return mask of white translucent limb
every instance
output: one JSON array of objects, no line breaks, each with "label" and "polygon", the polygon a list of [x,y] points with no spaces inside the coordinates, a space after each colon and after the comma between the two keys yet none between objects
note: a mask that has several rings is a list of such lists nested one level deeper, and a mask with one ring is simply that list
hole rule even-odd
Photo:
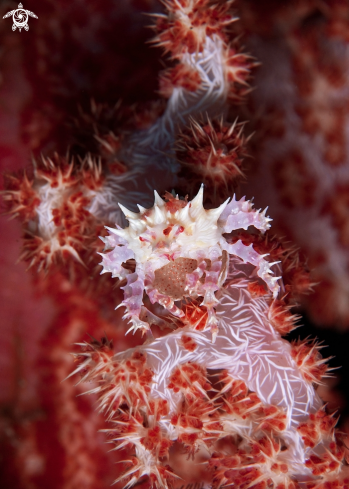
[{"label": "white translucent limb", "polygon": [[[221,255],[220,250],[213,249],[206,257],[198,261],[198,268],[186,276],[186,291],[192,296],[203,296],[203,300],[201,304],[206,307],[208,316],[206,326],[212,333],[212,341],[215,341],[218,330],[218,323],[215,311],[215,307],[219,301],[214,294],[220,289],[221,283],[221,277],[222,267],[224,266]],[[207,265],[207,257],[210,261],[210,266]]]},{"label": "white translucent limb", "polygon": [[277,281],[282,277],[275,277],[272,272],[270,267],[279,262],[271,263],[267,262],[263,257],[267,255],[261,255],[254,250],[252,243],[248,246],[244,245],[240,239],[236,243],[232,244],[224,243],[225,250],[230,254],[234,255],[238,257],[244,261],[244,263],[249,263],[257,267],[257,273],[260,278],[268,285],[268,287],[273,294],[273,297],[276,298],[279,292],[280,287]]},{"label": "white translucent limb", "polygon": [[130,272],[122,266],[122,263],[126,263],[129,259],[134,259],[134,252],[126,246],[119,246],[117,237],[114,235],[117,230],[113,229],[109,230],[114,233],[113,237],[109,237],[109,240],[103,239],[104,242],[109,246],[114,244],[115,248],[111,251],[107,253],[99,253],[102,257],[102,261],[101,263],[103,267],[101,274],[110,272],[113,278],[120,278],[118,279],[126,278]]},{"label": "white translucent limb", "polygon": [[135,272],[127,276],[127,284],[123,287],[120,288],[124,290],[124,298],[122,302],[118,307],[123,306],[126,308],[126,312],[123,317],[123,319],[129,319],[132,325],[127,332],[133,331],[135,333],[139,328],[143,333],[151,328],[148,323],[139,319],[142,311],[144,288],[144,271],[141,266],[137,266]]},{"label": "white translucent limb", "polygon": [[224,229],[223,233],[229,233],[234,230],[241,229],[247,230],[249,226],[254,226],[255,228],[264,232],[270,228],[269,222],[273,220],[266,216],[266,209],[262,212],[253,209],[253,204],[244,197],[237,201],[234,194],[233,198],[223,211],[217,223]]}]

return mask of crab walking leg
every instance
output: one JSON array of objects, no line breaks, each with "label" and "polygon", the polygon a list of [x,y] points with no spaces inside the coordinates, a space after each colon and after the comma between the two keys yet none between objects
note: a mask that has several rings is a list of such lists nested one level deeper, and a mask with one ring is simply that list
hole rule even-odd
[{"label": "crab walking leg", "polygon": [[149,324],[140,319],[143,303],[144,279],[144,271],[142,266],[137,266],[136,270],[134,273],[127,275],[127,283],[124,287],[120,287],[124,290],[124,299],[120,305],[126,307],[126,312],[123,318],[126,319],[130,319],[132,325],[128,332],[132,330],[135,332],[139,329],[144,332],[150,329]]},{"label": "crab walking leg", "polygon": [[254,250],[252,243],[248,246],[244,245],[240,239],[235,244],[229,244],[225,245],[226,249],[228,253],[236,256],[242,259],[245,263],[247,262],[257,267],[257,273],[260,278],[266,283],[273,294],[273,297],[276,298],[279,292],[280,286],[279,288],[278,280],[282,277],[274,277],[270,267],[278,263],[278,262],[270,263],[263,259],[265,255],[261,255]]},{"label": "crab walking leg", "polygon": [[105,243],[105,247],[104,251],[112,249],[105,255],[101,253],[100,254],[103,258],[103,265],[104,267],[100,274],[111,272],[113,278],[117,277],[121,279],[125,278],[129,275],[130,271],[122,266],[122,263],[125,263],[129,260],[134,258],[134,252],[127,247],[127,241],[121,237],[116,234],[117,230],[112,228],[106,227],[111,235],[104,237],[99,237]]},{"label": "crab walking leg", "polygon": [[226,205],[219,218],[218,222],[224,229],[224,233],[229,233],[234,230],[241,229],[247,230],[250,225],[264,232],[270,228],[270,223],[272,219],[266,215],[267,208],[262,211],[253,209],[253,205],[251,201],[247,200],[243,197],[237,201],[234,193],[232,200]]},{"label": "crab walking leg", "polygon": [[[225,278],[229,260],[227,252],[212,248],[207,254],[205,258],[198,259],[198,267],[193,273],[187,274],[186,281],[186,289],[189,293],[189,295],[195,295],[203,296],[203,300],[201,304],[207,308],[208,319],[207,320],[206,329],[210,329],[214,341],[218,331],[216,314],[214,309],[219,301],[215,295],[215,292],[219,290]],[[211,264],[208,266],[208,260]]]}]

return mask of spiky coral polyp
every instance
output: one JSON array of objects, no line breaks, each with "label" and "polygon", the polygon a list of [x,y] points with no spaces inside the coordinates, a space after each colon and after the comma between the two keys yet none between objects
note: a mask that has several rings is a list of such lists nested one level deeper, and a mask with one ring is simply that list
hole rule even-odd
[{"label": "spiky coral polyp", "polygon": [[[89,380],[101,377],[107,388],[102,389],[103,393],[101,400],[101,409],[108,414],[111,419],[119,409],[121,405],[127,404],[132,413],[132,406],[137,405],[141,407],[148,403],[147,396],[149,392],[153,374],[151,370],[146,366],[146,357],[141,353],[135,352],[130,359],[123,362],[118,362],[112,361],[113,352],[112,345],[106,339],[99,342],[95,341],[90,344],[82,344],[82,352],[75,356],[82,361],[78,370],[82,376],[83,381]],[[98,386],[97,390],[99,393],[100,389]],[[95,392],[94,388],[91,392]]]},{"label": "spiky coral polyp", "polygon": [[207,36],[211,36],[216,35],[225,39],[224,29],[236,19],[231,18],[230,11],[232,2],[230,0],[219,5],[215,2],[211,0],[165,0],[164,3],[169,11],[169,15],[157,15],[157,21],[156,26],[157,36],[154,41],[158,45],[164,47],[165,52],[170,52],[173,57],[178,57],[186,52],[191,53],[201,52],[205,43]]},{"label": "spiky coral polyp", "polygon": [[87,157],[83,162],[70,161],[66,158],[61,158],[56,155],[53,159],[44,159],[40,162],[35,164],[33,177],[29,180],[25,174],[21,177],[9,176],[9,189],[5,193],[5,199],[14,215],[21,215],[25,223],[24,234],[24,243],[21,258],[31,266],[36,266],[40,269],[49,270],[52,264],[59,262],[65,262],[67,256],[71,256],[76,260],[83,264],[82,257],[97,238],[98,222],[88,209],[92,199],[103,184],[103,177],[100,164]]},{"label": "spiky coral polyp", "polygon": [[321,383],[321,379],[328,377],[327,373],[329,369],[326,363],[329,359],[324,359],[318,351],[322,348],[315,341],[311,342],[299,340],[293,342],[292,345],[291,355],[295,360],[305,379],[316,384]]},{"label": "spiky coral polyp", "polygon": [[9,213],[14,217],[20,217],[25,222],[27,222],[35,216],[36,210],[40,203],[39,193],[33,188],[33,179],[28,178],[27,174],[25,172],[23,176],[9,175],[7,176],[6,187],[6,191],[4,191],[4,199],[9,209]]},{"label": "spiky coral polyp", "polygon": [[201,79],[200,75],[198,71],[192,67],[182,63],[178,63],[177,65],[172,68],[163,71],[160,76],[160,89],[159,91],[162,96],[169,98],[173,94],[173,90],[177,87],[181,87],[190,92],[195,92],[199,88],[201,83]]},{"label": "spiky coral polyp", "polygon": [[[242,161],[246,153],[246,141],[243,135],[243,124],[235,123],[231,125],[224,124],[222,120],[202,119],[198,121],[191,120],[190,125],[179,134],[176,144],[176,155],[183,168],[181,174],[184,178],[184,182],[190,182],[191,187],[197,185],[203,181],[212,191],[211,198],[213,202],[218,196],[222,199],[235,187],[243,175]],[[190,189],[186,187],[186,191]]]}]

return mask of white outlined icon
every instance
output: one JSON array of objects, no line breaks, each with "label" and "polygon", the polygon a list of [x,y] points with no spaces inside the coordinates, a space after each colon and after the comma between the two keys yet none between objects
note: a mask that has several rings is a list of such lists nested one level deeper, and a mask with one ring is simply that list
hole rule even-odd
[{"label": "white outlined icon", "polygon": [[28,22],[29,16],[30,16],[37,19],[39,18],[32,12],[28,10],[23,9],[23,5],[19,2],[18,9],[16,9],[6,13],[3,17],[3,19],[7,18],[11,16],[13,17],[13,21],[12,30],[14,31],[18,28],[20,32],[23,27],[27,32],[29,29]]}]

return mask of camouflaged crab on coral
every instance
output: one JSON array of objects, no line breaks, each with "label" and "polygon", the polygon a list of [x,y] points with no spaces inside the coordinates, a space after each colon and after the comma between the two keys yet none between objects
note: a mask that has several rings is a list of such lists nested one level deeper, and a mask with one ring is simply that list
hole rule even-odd
[{"label": "camouflaged crab on coral", "polygon": [[[133,456],[125,461],[119,479],[129,488],[147,476],[149,487],[172,488],[183,482],[200,482],[204,487],[218,489],[229,486],[244,489],[347,488],[349,479],[342,464],[346,451],[341,435],[335,430],[336,418],[328,414],[314,387],[322,382],[329,370],[319,352],[319,346],[302,341],[291,343],[280,336],[293,329],[295,320],[283,302],[281,277],[274,276],[270,267],[281,264],[275,263],[239,238],[239,230],[253,227],[259,236],[270,227],[268,218],[244,199],[227,201],[215,209],[203,209],[203,186],[191,202],[168,193],[162,200],[156,192],[154,207],[134,213],[122,208],[130,225],[124,229],[109,228],[110,235],[102,240],[113,250],[103,253],[103,272],[110,272],[123,283],[126,278],[124,300],[119,304],[127,309],[124,318],[131,320],[131,330],[140,329],[148,333],[145,343],[117,354],[108,340],[80,343],[81,352],[73,354],[80,363],[74,373],[81,373],[81,381],[95,381],[89,393],[98,394],[101,411],[112,425],[107,430],[116,450],[129,447]],[[152,324],[172,328],[169,332],[153,336],[150,331]],[[149,310],[144,304],[147,295],[150,303]]]},{"label": "camouflaged crab on coral", "polygon": [[[105,105],[92,104],[92,114],[76,125],[84,159],[45,159],[44,167],[35,169],[32,178],[14,176],[5,194],[11,212],[22,218],[25,236],[24,259],[30,264],[47,269],[45,286],[61,312],[43,345],[47,348],[42,377],[43,398],[49,401],[47,424],[58,439],[62,463],[62,487],[102,488],[103,457],[102,436],[90,436],[106,420],[107,439],[118,452],[116,482],[124,485],[175,489],[193,484],[206,489],[347,489],[346,447],[342,435],[335,429],[336,417],[327,412],[316,388],[329,373],[318,344],[300,340],[291,343],[284,338],[295,326],[297,318],[291,309],[311,283],[308,271],[293,246],[270,234],[267,213],[254,210],[249,200],[225,197],[233,194],[244,171],[243,158],[245,151],[244,123],[228,123],[227,108],[230,103],[243,102],[254,62],[231,36],[233,2],[206,0],[165,0],[166,13],[157,15],[155,44],[164,48],[172,63],[170,68],[160,74],[160,93],[168,102],[148,104],[149,112],[134,107],[119,115],[120,103],[109,110]],[[18,450],[28,487],[37,486],[37,472],[29,473],[33,460],[52,482],[52,462],[42,448],[42,423],[31,424],[26,439],[35,455],[29,460]],[[90,384],[91,398],[74,396],[85,388],[61,379],[72,370],[67,353],[73,340],[81,347],[74,356],[78,363],[75,373]],[[104,224],[108,229],[102,261],[104,275],[101,279],[95,269],[98,246],[95,239]],[[104,329],[110,339],[83,341],[82,330],[98,337]],[[127,327],[115,305],[122,308],[134,334],[123,337]],[[80,270],[75,276],[63,273],[74,264]],[[101,414],[92,413],[92,406],[97,400]],[[130,114],[134,112],[138,123],[131,123]]]},{"label": "camouflaged crab on coral", "polygon": [[[270,227],[269,223],[270,219],[262,212],[253,210],[251,203],[243,198],[238,201],[234,197],[229,203],[229,199],[216,209],[205,210],[203,206],[203,185],[196,197],[191,201],[182,200],[169,194],[168,200],[164,200],[155,192],[154,208],[148,209],[139,206],[140,213],[134,213],[121,206],[129,225],[126,229],[108,228],[110,235],[106,238],[102,238],[108,248],[114,249],[103,256],[103,273],[111,272],[113,277],[127,280],[127,284],[124,288],[124,300],[120,305],[127,307],[124,318],[129,318],[132,323],[131,329],[149,330],[149,324],[141,318],[148,313],[143,304],[143,293],[146,292],[152,304],[158,303],[174,316],[183,317],[185,313],[174,303],[188,297],[193,298],[204,297],[201,305],[206,307],[208,314],[206,327],[211,329],[214,339],[217,334],[217,321],[214,308],[217,303],[215,293],[223,284],[226,278],[229,265],[229,253],[257,267],[257,274],[268,286],[276,297],[278,290],[277,277],[272,276],[270,264],[254,251],[252,245],[246,246],[239,240],[233,244],[229,244],[223,235],[241,228],[246,230],[250,225],[264,232]],[[129,269],[122,266],[129,260],[135,260],[135,270],[132,274]]]}]

